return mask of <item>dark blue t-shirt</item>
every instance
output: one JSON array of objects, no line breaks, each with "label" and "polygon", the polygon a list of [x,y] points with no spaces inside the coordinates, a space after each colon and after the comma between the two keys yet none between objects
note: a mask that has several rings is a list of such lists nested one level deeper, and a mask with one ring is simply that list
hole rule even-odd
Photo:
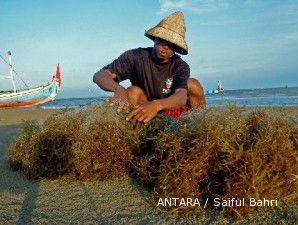
[{"label": "dark blue t-shirt", "polygon": [[120,82],[129,79],[133,85],[140,87],[146,93],[148,100],[152,100],[164,98],[169,96],[174,93],[175,89],[182,88],[187,89],[187,81],[190,76],[190,69],[187,63],[181,59],[179,55],[174,55],[169,62],[165,63],[161,63],[155,60],[152,56],[153,48],[139,48],[131,50],[125,52],[119,57],[110,64],[102,68],[108,70],[117,75],[117,81]]}]

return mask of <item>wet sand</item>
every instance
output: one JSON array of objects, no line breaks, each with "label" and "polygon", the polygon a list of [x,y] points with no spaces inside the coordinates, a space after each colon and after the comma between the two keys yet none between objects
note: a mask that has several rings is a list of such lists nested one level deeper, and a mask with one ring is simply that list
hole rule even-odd
[{"label": "wet sand", "polygon": [[[54,180],[44,179],[46,180],[32,181],[27,179],[22,172],[11,170],[6,162],[6,159],[9,146],[18,135],[21,121],[35,119],[42,120],[58,110],[29,109],[31,110],[0,110],[0,224],[224,224],[227,222],[224,218],[216,216],[212,213],[203,212],[192,216],[181,218],[156,210],[148,201],[149,194],[147,190],[140,185],[137,181],[127,176],[114,180],[102,182],[85,182],[77,181],[68,183],[63,178]],[[250,218],[248,217],[242,222],[258,224],[269,224],[272,222],[270,214],[259,218],[254,217]]]},{"label": "wet sand", "polygon": [[41,120],[45,119],[50,115],[57,112],[61,111],[63,110],[53,109],[47,109],[33,108],[29,108],[27,109],[0,109],[0,125],[6,125],[19,124],[26,120]]}]

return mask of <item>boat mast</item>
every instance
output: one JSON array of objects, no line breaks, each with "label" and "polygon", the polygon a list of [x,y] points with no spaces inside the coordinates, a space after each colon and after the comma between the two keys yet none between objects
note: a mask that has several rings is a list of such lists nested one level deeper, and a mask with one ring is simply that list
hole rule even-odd
[{"label": "boat mast", "polygon": [[14,76],[12,64],[11,52],[9,50],[7,54],[8,54],[9,61],[10,73],[10,77],[13,85],[14,93],[16,93],[15,79]]}]

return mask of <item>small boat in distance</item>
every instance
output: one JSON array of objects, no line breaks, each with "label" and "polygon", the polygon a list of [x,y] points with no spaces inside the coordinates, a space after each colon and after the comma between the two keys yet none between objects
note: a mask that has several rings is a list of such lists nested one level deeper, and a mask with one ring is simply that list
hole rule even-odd
[{"label": "small boat in distance", "polygon": [[224,88],[223,90],[221,82],[222,81],[218,80],[218,86],[217,87],[218,93],[223,93],[224,92]]},{"label": "small boat in distance", "polygon": [[12,80],[13,90],[11,91],[0,91],[0,108],[13,108],[30,107],[39,105],[49,101],[53,101],[57,95],[60,90],[61,84],[61,76],[59,63],[57,66],[56,73],[52,76],[52,80],[46,84],[34,88],[30,88],[23,80],[21,77],[19,77],[24,84],[27,88],[23,90],[16,90],[15,79],[18,74],[14,69],[12,65],[11,52],[7,52],[9,61],[6,61],[5,58],[0,55],[0,57],[9,67],[10,75],[6,76],[0,76],[0,78],[4,78]]},{"label": "small boat in distance", "polygon": [[204,93],[207,94],[220,94],[224,92],[224,88],[223,90],[221,82],[222,81],[218,80],[217,89],[214,89],[208,90]]}]

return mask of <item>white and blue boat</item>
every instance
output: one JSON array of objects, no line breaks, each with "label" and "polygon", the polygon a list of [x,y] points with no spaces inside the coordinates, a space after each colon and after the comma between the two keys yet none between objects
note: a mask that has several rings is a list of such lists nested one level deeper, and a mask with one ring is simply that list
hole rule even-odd
[{"label": "white and blue boat", "polygon": [[10,79],[13,85],[13,91],[4,91],[0,92],[0,108],[11,108],[30,107],[42,104],[49,101],[53,101],[57,95],[60,90],[61,84],[61,76],[59,63],[57,66],[56,73],[52,76],[52,80],[46,84],[38,87],[33,88],[29,88],[29,86],[20,78],[26,86],[27,88],[23,90],[17,90],[15,83],[15,76],[18,75],[14,69],[13,69],[11,57],[11,52],[7,52],[9,61],[8,62],[0,55],[1,59],[7,64],[9,65],[10,71],[10,75],[6,76],[0,76],[2,78]]},{"label": "white and blue boat", "polygon": [[218,82],[217,89],[214,89],[206,90],[205,94],[220,94],[224,92],[224,88],[223,90],[221,82],[219,79]]}]

